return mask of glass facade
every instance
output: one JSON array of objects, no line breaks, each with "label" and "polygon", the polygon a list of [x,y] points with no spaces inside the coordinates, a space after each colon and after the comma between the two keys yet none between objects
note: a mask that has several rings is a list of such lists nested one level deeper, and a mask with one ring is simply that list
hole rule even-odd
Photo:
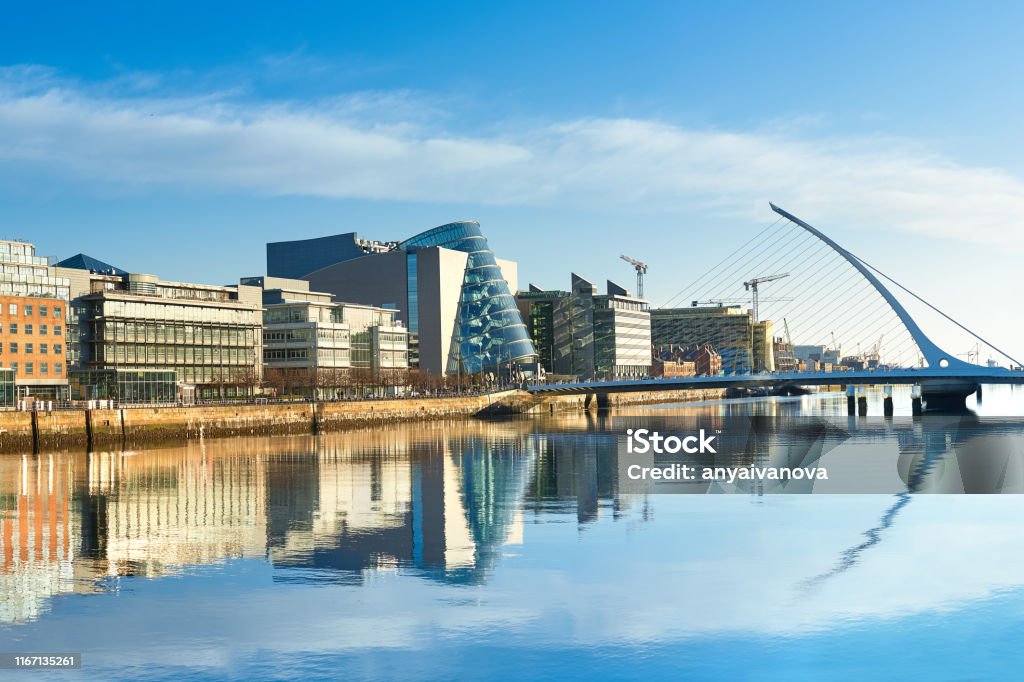
[{"label": "glass facade", "polygon": [[15,370],[11,368],[0,368],[0,407],[14,407],[16,396],[15,381]]},{"label": "glass facade", "polygon": [[262,312],[258,307],[241,305],[234,301],[214,302],[176,302],[172,299],[128,295],[112,292],[104,292],[78,298],[75,305],[82,337],[81,352],[81,369],[170,370],[183,382],[198,386],[202,397],[240,395],[260,374],[262,350]]},{"label": "glass facade", "polygon": [[511,293],[486,239],[475,221],[464,221],[444,225],[422,233],[400,244],[401,249],[410,252],[427,247],[442,247],[468,254],[459,307],[457,334],[449,363],[449,372],[459,370],[470,373],[486,370],[496,370],[516,362],[531,362],[536,360],[536,351]]},{"label": "glass facade", "polygon": [[123,403],[133,404],[148,403],[174,403],[177,399],[177,380],[175,371],[159,370],[130,370],[109,369],[105,370],[72,370],[68,373],[71,400],[113,400]]}]

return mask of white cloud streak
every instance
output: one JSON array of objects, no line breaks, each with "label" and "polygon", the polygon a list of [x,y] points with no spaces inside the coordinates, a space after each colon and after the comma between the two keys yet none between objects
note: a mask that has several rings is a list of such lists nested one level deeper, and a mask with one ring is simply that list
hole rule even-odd
[{"label": "white cloud streak", "polygon": [[1024,180],[1004,170],[966,165],[928,151],[912,140],[870,136],[810,139],[785,129],[738,131],[691,129],[656,121],[621,118],[594,118],[534,126],[508,126],[494,134],[453,133],[454,117],[439,115],[434,106],[423,104],[424,116],[417,116],[418,101],[403,93],[360,94],[314,103],[246,103],[232,93],[183,98],[122,95],[61,81],[46,69],[21,67],[0,72],[0,170],[16,173],[28,168],[62,182],[87,182],[134,188],[164,185],[215,191],[243,191],[266,195],[302,195],[338,198],[514,205],[613,206],[675,211],[698,206],[737,216],[763,218],[764,202],[771,199],[822,221],[861,222],[968,241],[1024,245]]}]

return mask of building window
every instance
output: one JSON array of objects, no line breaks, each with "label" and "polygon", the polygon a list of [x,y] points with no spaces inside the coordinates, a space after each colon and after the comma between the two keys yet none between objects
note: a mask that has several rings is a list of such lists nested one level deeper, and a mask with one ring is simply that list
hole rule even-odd
[{"label": "building window", "polygon": [[40,305],[39,308],[39,315],[40,317],[44,317],[48,316],[48,306],[44,305]]},{"label": "building window", "polygon": [[40,354],[48,354],[48,344],[44,343],[40,343]]},{"label": "building window", "polygon": [[40,334],[45,336],[48,332],[48,326],[45,324],[41,324],[40,327]]},{"label": "building window", "polygon": [[25,316],[29,316],[33,315],[33,306],[31,305],[25,305],[24,308],[24,314]]},{"label": "building window", "polygon": [[31,324],[25,324],[24,327],[24,334],[29,335],[33,334],[33,325]]},{"label": "building window", "polygon": [[54,364],[54,373],[57,375],[62,375],[63,371],[63,364],[59,362],[55,363]]},{"label": "building window", "polygon": [[53,344],[53,350],[54,354],[61,354],[62,352],[62,344]]},{"label": "building window", "polygon": [[10,323],[9,328],[9,332],[12,334],[17,334],[18,332],[18,324],[16,323]]},{"label": "building window", "polygon": [[25,365],[25,373],[26,375],[30,375],[34,374],[34,363],[30,362],[26,362]]},{"label": "building window", "polygon": [[34,352],[33,345],[32,343],[26,343],[25,346],[25,353],[27,354],[31,354]]},{"label": "building window", "polygon": [[14,371],[16,375],[17,375],[19,367],[19,363],[17,362],[11,362],[11,367]]},{"label": "building window", "polygon": [[40,374],[43,375],[49,375],[49,366],[47,362],[41,362],[40,365]]},{"label": "building window", "polygon": [[62,334],[62,327],[58,325],[54,325],[54,335],[61,336]]},{"label": "building window", "polygon": [[9,305],[9,315],[13,316],[17,314],[18,308],[16,304],[12,303],[10,304]]},{"label": "building window", "polygon": [[10,345],[10,353],[15,354],[19,353],[18,352],[18,343],[16,342],[12,342],[8,345]]},{"label": "building window", "polygon": [[59,318],[61,317],[62,311],[61,307],[55,305],[54,310],[54,316],[55,318]]}]

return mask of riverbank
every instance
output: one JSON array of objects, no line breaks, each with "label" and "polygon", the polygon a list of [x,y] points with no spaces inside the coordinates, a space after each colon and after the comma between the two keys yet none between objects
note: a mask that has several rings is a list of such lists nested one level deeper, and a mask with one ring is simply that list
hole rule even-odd
[{"label": "riverbank", "polygon": [[[452,419],[499,414],[522,414],[593,409],[597,403],[580,395],[538,399],[523,390],[507,390],[482,395],[381,400],[305,403],[243,404],[225,406],[155,407],[128,407],[112,409],[72,409],[0,412],[0,452],[102,449],[112,447],[139,447],[161,443],[211,437],[305,434],[409,421]],[[661,393],[636,393],[610,397],[609,405],[706,400],[721,397],[721,391],[672,391]]]}]

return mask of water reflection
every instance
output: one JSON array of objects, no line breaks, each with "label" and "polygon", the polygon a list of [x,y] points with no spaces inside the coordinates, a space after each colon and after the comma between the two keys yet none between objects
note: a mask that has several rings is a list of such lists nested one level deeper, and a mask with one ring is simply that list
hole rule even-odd
[{"label": "water reflection", "polygon": [[[285,438],[217,440],[146,451],[0,456],[0,623],[20,623],[40,618],[55,595],[115,592],[133,577],[187,576],[193,568],[249,559],[269,565],[274,583],[298,586],[321,584],[362,585],[372,576],[393,575],[445,586],[485,585],[512,547],[524,543],[524,526],[570,522],[584,528],[625,518],[642,523],[652,521],[654,508],[671,507],[664,496],[632,494],[620,475],[626,428],[684,429],[698,423],[725,432],[732,462],[801,466],[823,463],[840,476],[869,469],[900,491],[873,520],[867,520],[825,564],[802,572],[817,583],[849,571],[883,541],[916,492],[1024,492],[1024,422],[1015,418],[997,419],[976,416],[851,420],[825,408],[808,419],[805,399],[624,410],[605,414],[557,415],[542,419],[402,425],[384,430]],[[704,485],[697,492],[737,492],[758,495],[774,491],[764,485]],[[784,492],[820,492],[817,482],[791,481],[778,485]],[[729,427],[739,414],[760,414],[743,430]]]}]

